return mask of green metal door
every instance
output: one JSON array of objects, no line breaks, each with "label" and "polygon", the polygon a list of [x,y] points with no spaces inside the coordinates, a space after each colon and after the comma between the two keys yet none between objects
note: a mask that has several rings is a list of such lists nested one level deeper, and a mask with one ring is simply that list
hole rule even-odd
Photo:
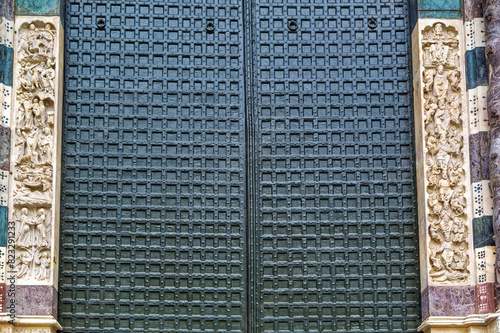
[{"label": "green metal door", "polygon": [[59,316],[65,332],[415,332],[419,322],[418,263],[412,139],[409,26],[407,1],[372,1],[202,0],[196,1],[68,0],[66,7],[66,51]]}]

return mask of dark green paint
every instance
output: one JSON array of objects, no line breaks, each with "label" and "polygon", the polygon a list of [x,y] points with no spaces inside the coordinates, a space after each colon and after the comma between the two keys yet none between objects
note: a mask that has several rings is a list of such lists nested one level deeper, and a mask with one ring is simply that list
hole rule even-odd
[{"label": "dark green paint", "polygon": [[[330,1],[285,5],[280,0],[173,2],[167,4],[126,0],[114,2],[91,1],[87,8],[78,0],[68,0],[63,142],[59,314],[65,332],[325,332],[415,332],[420,322],[419,286],[412,123],[408,8],[401,1],[352,5]],[[291,19],[297,22],[296,32],[288,28]],[[96,27],[100,19],[105,20],[101,30]],[[212,21],[216,31],[205,29]]]}]

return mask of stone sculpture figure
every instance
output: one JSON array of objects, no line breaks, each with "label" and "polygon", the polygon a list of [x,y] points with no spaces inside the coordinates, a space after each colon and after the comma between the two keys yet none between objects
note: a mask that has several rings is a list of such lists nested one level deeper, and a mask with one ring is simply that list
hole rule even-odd
[{"label": "stone sculpture figure", "polygon": [[19,254],[18,259],[19,260],[17,264],[18,268],[18,272],[17,276],[18,278],[22,278],[30,275],[30,267],[32,263],[33,259],[31,255],[28,253],[24,251]]},{"label": "stone sculpture figure", "polygon": [[47,218],[45,209],[41,208],[38,210],[38,214],[36,217],[34,221],[34,225],[36,226],[36,230],[34,242],[33,243],[39,246],[43,247],[47,247],[49,242],[47,238],[47,233],[45,224],[46,222],[46,218]]},{"label": "stone sculpture figure", "polygon": [[32,223],[28,214],[28,209],[26,208],[22,208],[21,211],[20,226],[16,240],[17,245],[22,247],[31,245],[31,237],[30,239],[31,234],[30,234]]},{"label": "stone sculpture figure", "polygon": [[38,267],[37,266],[38,269],[36,273],[36,279],[40,281],[43,281],[47,279],[50,275],[50,256],[48,252],[44,251],[39,256],[35,263]]},{"label": "stone sculpture figure", "polygon": [[49,128],[44,128],[42,137],[39,143],[40,154],[39,155],[40,160],[40,164],[45,164],[49,163],[50,165],[52,158],[52,144],[51,146],[52,138]]}]

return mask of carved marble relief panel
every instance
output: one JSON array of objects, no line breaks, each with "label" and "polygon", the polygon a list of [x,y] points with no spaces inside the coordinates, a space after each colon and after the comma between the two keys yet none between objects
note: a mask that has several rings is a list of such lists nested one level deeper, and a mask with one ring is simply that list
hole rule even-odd
[{"label": "carved marble relief panel", "polygon": [[16,266],[18,282],[27,281],[50,282],[53,252],[52,242],[54,199],[55,159],[55,137],[54,133],[56,96],[56,66],[58,53],[56,49],[57,33],[54,23],[34,20],[20,24],[16,32],[15,57],[15,104],[13,124],[12,153],[11,151],[13,176],[11,198],[12,213],[11,218],[16,224]]},{"label": "carved marble relief panel", "polygon": [[423,171],[425,178],[425,217],[426,221],[428,273],[430,281],[436,284],[460,284],[472,282],[470,264],[473,259],[469,253],[472,248],[469,210],[470,202],[468,186],[470,187],[467,165],[468,165],[467,153],[465,145],[468,127],[466,107],[463,102],[464,94],[464,81],[459,43],[461,43],[458,28],[439,22],[424,26],[421,32],[420,46],[421,58],[420,70],[422,93],[420,100],[421,123],[422,128],[423,152],[422,157]]}]

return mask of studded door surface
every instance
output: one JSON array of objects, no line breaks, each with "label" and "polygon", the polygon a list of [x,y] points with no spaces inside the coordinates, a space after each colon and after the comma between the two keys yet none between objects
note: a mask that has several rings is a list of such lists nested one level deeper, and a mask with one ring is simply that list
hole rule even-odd
[{"label": "studded door surface", "polygon": [[[167,3],[147,1],[71,1],[67,2],[66,27],[66,55],[61,239],[60,318],[66,332],[243,332],[246,324],[245,179],[245,128],[242,61],[243,53],[242,8],[230,1],[206,2],[172,1]],[[215,20],[217,32],[206,29],[210,18]]]},{"label": "studded door surface", "polygon": [[198,1],[66,0],[65,85],[59,319],[66,332],[414,332],[419,322],[416,222],[411,123],[408,8],[405,1],[356,1],[202,0]]},{"label": "studded door surface", "polygon": [[255,41],[252,46],[255,67],[253,78],[254,114],[251,164],[256,173],[250,188],[256,187],[253,220],[250,228],[253,232],[251,254],[256,253],[250,273],[254,300],[250,314],[258,332],[415,332],[419,322],[419,300],[416,217],[413,165],[408,7],[405,1],[302,1],[256,0],[252,25]]}]

